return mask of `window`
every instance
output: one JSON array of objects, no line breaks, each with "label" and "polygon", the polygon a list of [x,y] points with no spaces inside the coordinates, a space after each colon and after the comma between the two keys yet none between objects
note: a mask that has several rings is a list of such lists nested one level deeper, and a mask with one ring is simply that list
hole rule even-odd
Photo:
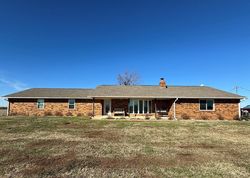
[{"label": "window", "polygon": [[200,110],[203,111],[213,111],[214,109],[214,100],[200,100]]},{"label": "window", "polygon": [[75,109],[75,100],[73,99],[69,99],[68,102],[69,107],[68,105],[69,109]]},{"label": "window", "polygon": [[133,100],[130,100],[129,105],[129,113],[133,113],[133,111],[134,105],[133,107],[134,103],[133,105]]},{"label": "window", "polygon": [[138,100],[133,100],[134,108],[134,112],[132,113],[138,113]]},{"label": "window", "polygon": [[37,108],[40,109],[44,109],[44,99],[38,99],[37,102]]},{"label": "window", "polygon": [[131,99],[129,102],[129,113],[134,114],[142,114],[151,113],[151,109],[152,111],[151,107],[152,101],[150,100],[143,100]]}]

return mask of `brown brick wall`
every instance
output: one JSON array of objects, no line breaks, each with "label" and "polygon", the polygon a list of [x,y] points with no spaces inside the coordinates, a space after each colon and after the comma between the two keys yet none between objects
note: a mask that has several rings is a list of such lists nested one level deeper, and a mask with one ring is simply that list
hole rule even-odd
[{"label": "brown brick wall", "polygon": [[[64,99],[56,100],[45,100],[45,109],[37,109],[37,100],[33,99],[28,99],[24,100],[10,100],[10,110],[9,115],[27,115],[32,116],[37,115],[42,116],[48,113],[50,113],[55,116],[58,112],[66,116],[68,112],[75,116],[79,114],[86,115],[92,114],[93,110],[93,100],[76,100],[76,109],[68,109],[68,100],[62,100]],[[199,99],[179,99],[176,104],[176,117],[181,118],[185,114],[192,119],[218,119],[220,115],[224,119],[230,120],[234,119],[239,114],[239,110],[238,106],[239,100],[218,100],[220,99],[215,100],[215,111],[199,111]],[[173,104],[174,100],[156,100],[156,104],[158,109],[160,108],[164,109],[169,110],[169,116],[173,118]],[[125,108],[126,112],[128,112],[128,99],[119,100],[114,98],[112,101],[112,110],[115,108]],[[103,111],[103,100],[95,100],[95,115],[102,115]],[[153,113],[155,105],[154,106],[155,101],[153,99],[152,105]]]},{"label": "brown brick wall", "polygon": [[[215,119],[219,119],[219,116],[227,120],[232,120],[236,118],[234,117],[238,117],[239,113],[238,103],[241,101],[237,100],[232,100],[220,99],[214,100],[215,104],[215,110],[213,111],[200,111],[200,107],[199,100],[197,99],[181,99],[177,101],[176,106],[176,117],[181,119],[184,114],[185,114],[192,119],[208,119],[210,120]],[[170,110],[169,115],[169,116],[173,117],[173,104]]]},{"label": "brown brick wall", "polygon": [[[84,115],[88,115],[93,113],[93,100],[76,100],[76,105],[75,109],[69,109],[68,106],[68,101],[67,99],[51,100],[45,100],[45,105],[44,109],[38,109],[37,106],[37,100],[33,99],[27,99],[23,100],[10,100],[10,115],[25,115],[32,116],[36,115],[41,116],[50,114],[55,115],[61,114],[65,116],[69,114],[70,113],[75,116],[79,114]],[[102,101],[100,100],[95,100],[95,115],[102,115]]]}]

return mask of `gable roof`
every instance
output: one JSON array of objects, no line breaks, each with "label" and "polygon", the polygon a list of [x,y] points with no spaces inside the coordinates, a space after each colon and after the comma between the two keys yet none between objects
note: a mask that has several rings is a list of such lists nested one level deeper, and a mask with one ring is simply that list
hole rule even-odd
[{"label": "gable roof", "polygon": [[245,97],[231,93],[220,90],[214,88],[203,86],[168,86],[167,88],[163,88],[159,86],[153,85],[132,86],[102,85],[103,86],[98,86],[93,92],[93,97],[114,97],[121,98],[119,97],[129,98],[127,97],[136,98],[219,98],[238,99],[242,99]]},{"label": "gable roof", "polygon": [[80,99],[103,98],[211,98],[232,99],[242,99],[245,97],[213,88],[204,86],[168,86],[167,88],[163,88],[159,86],[155,85],[142,85],[130,86],[108,85],[102,85],[94,89],[78,89],[56,88],[34,88],[4,96],[4,97],[9,98],[59,98],[66,99],[64,98]]},{"label": "gable roof", "polygon": [[79,89],[61,88],[34,88],[30,89],[15,93],[8,95],[4,96],[7,98],[63,98],[61,99],[70,98],[76,98],[74,99],[81,98],[92,98],[88,96],[90,96],[93,90],[94,89]]}]

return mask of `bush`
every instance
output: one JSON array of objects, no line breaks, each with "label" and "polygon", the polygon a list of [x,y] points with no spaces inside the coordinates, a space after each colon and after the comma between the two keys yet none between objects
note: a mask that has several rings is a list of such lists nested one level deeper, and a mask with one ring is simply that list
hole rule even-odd
[{"label": "bush", "polygon": [[47,111],[43,114],[46,116],[52,116],[53,115],[51,111]]},{"label": "bush", "polygon": [[145,120],[150,120],[150,115],[148,114],[145,115]]},{"label": "bush", "polygon": [[156,116],[157,121],[158,120],[159,120],[163,119],[159,116]]},{"label": "bush", "polygon": [[90,117],[94,117],[93,113],[92,112],[88,112],[87,116]]},{"label": "bush", "polygon": [[77,113],[77,117],[80,117],[84,116],[82,113]]},{"label": "bush", "polygon": [[183,120],[189,120],[191,118],[186,114],[182,114],[182,116],[181,116]]},{"label": "bush", "polygon": [[202,118],[200,119],[204,120],[208,120],[208,117],[205,115],[204,115],[200,117]]},{"label": "bush", "polygon": [[57,116],[63,116],[63,113],[59,111],[56,111],[55,114]]},{"label": "bush", "polygon": [[171,114],[169,117],[169,120],[174,120],[173,116]]},{"label": "bush", "polygon": [[68,112],[67,111],[66,116],[72,116],[74,115],[70,112]]},{"label": "bush", "polygon": [[17,116],[18,115],[17,112],[13,112],[9,114],[12,116]]},{"label": "bush", "polygon": [[236,120],[241,120],[241,118],[239,118],[239,115],[235,115],[233,119]]},{"label": "bush", "polygon": [[225,120],[225,118],[220,114],[218,114],[218,119],[221,120]]}]

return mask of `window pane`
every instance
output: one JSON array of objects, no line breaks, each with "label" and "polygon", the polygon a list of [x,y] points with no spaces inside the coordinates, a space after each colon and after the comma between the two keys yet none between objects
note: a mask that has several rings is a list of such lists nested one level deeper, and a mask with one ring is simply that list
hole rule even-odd
[{"label": "window pane", "polygon": [[143,100],[140,100],[139,103],[139,113],[142,114],[143,112]]},{"label": "window pane", "polygon": [[69,104],[74,105],[75,104],[75,100],[74,99],[70,99],[69,102]]},{"label": "window pane", "polygon": [[214,101],[212,100],[207,100],[207,110],[213,110]]},{"label": "window pane", "polygon": [[206,110],[206,100],[200,100],[200,110]]},{"label": "window pane", "polygon": [[37,106],[39,109],[43,109],[44,107],[44,100],[42,99],[38,99],[37,102]]},{"label": "window pane", "polygon": [[146,99],[144,102],[144,113],[148,113],[148,101]]},{"label": "window pane", "polygon": [[133,113],[133,100],[130,100],[129,103],[129,113]]},{"label": "window pane", "polygon": [[69,108],[70,109],[74,109],[75,107],[75,100],[74,99],[70,99],[68,100]]},{"label": "window pane", "polygon": [[134,113],[138,113],[138,100],[134,100]]},{"label": "window pane", "polygon": [[149,113],[152,113],[152,101],[149,101]]}]

